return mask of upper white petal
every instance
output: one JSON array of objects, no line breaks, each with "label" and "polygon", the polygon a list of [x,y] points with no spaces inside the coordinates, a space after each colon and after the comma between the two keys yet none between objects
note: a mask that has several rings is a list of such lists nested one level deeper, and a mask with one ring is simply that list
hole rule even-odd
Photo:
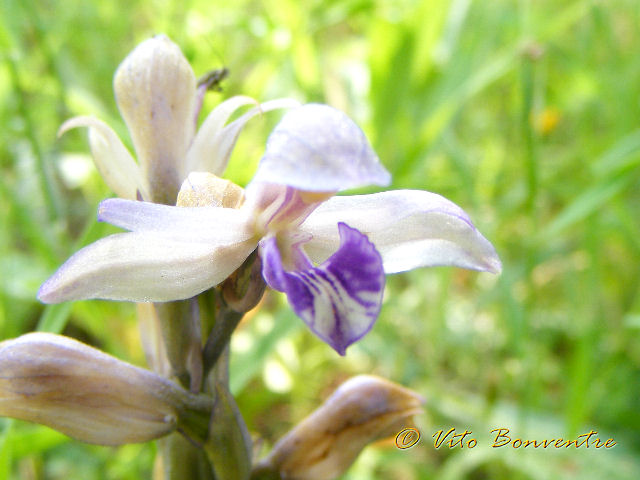
[{"label": "upper white petal", "polygon": [[388,185],[390,181],[390,175],[381,164],[361,129],[344,113],[327,105],[307,104],[289,111],[275,128],[268,139],[265,153],[261,160],[253,181],[271,183],[290,186],[302,190],[316,192],[333,192],[371,184]]},{"label": "upper white petal", "polygon": [[182,181],[182,167],[189,146],[193,139],[195,129],[194,116],[196,97],[196,79],[191,67],[178,46],[164,35],[157,35],[139,44],[122,62],[113,78],[117,104],[130,132],[142,171],[150,183],[152,202],[173,204]]},{"label": "upper white petal", "polygon": [[305,250],[312,260],[319,263],[327,258],[338,248],[339,242],[337,223],[343,222],[367,235],[383,258],[383,265],[386,273],[394,273],[421,267],[448,265],[497,273],[501,271],[501,264],[493,245],[475,228],[463,209],[441,196],[430,192],[411,190],[399,190],[369,195],[333,197],[318,207],[301,226],[301,230],[312,235],[313,239],[304,245]]},{"label": "upper white petal", "polygon": [[185,242],[162,237],[153,232],[112,234],[80,250],[62,265],[57,272],[42,285],[37,298],[46,303],[57,303],[70,300],[91,299],[108,299],[140,302],[151,301],[160,302],[189,298],[221,282],[237,269],[256,246],[256,242],[252,239],[226,246],[209,243]]},{"label": "upper white petal", "polygon": [[103,122],[95,118],[87,116],[80,116],[67,120],[60,128],[58,134],[59,136],[71,129],[79,127],[89,127],[89,140],[93,158],[96,166],[108,186],[121,198],[136,199],[138,190],[143,198],[149,199],[148,187],[136,162],[113,129]]}]

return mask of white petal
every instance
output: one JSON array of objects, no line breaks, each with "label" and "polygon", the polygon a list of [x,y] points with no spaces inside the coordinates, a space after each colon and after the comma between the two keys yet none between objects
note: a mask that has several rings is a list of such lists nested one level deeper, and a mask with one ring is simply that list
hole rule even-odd
[{"label": "white petal", "polygon": [[68,120],[61,126],[58,132],[59,137],[70,129],[81,127],[89,127],[89,140],[93,158],[96,166],[108,186],[121,198],[136,199],[138,190],[143,198],[148,198],[148,188],[138,166],[129,152],[113,129],[103,122],[92,117],[80,116]]},{"label": "white petal", "polygon": [[152,301],[160,302],[189,298],[221,282],[237,269],[256,246],[256,241],[250,240],[228,246],[219,246],[209,243],[183,242],[160,237],[155,233],[121,233],[104,238],[80,250],[62,265],[58,271],[41,286],[38,297],[43,302],[50,303],[93,298],[141,302]]},{"label": "white petal", "polygon": [[131,135],[142,171],[149,181],[153,196],[150,200],[160,203],[174,203],[179,187],[185,178],[181,178],[184,159],[195,130],[194,116],[196,85],[196,79],[191,67],[177,45],[163,35],[158,35],[139,44],[125,59],[119,67],[114,78],[114,87],[117,103]]},{"label": "white petal", "polygon": [[301,230],[312,235],[313,239],[304,245],[305,250],[314,262],[323,262],[339,246],[337,223],[343,222],[367,235],[382,256],[385,273],[395,273],[420,267],[441,266],[446,265],[497,273],[501,272],[501,264],[493,246],[475,227],[462,209],[442,196],[425,191],[401,190],[370,195],[333,197],[318,207],[301,226]]},{"label": "white petal", "polygon": [[381,164],[361,129],[344,113],[327,105],[307,104],[287,112],[268,138],[265,154],[262,158],[253,181],[286,185],[302,190],[314,192],[333,192],[372,184],[385,185],[390,184],[390,175]]},{"label": "white petal", "polygon": [[235,96],[226,100],[211,111],[200,127],[188,151],[186,163],[185,172],[200,171],[206,171],[218,175],[222,174],[219,164],[223,163],[220,158],[211,158],[216,156],[216,144],[220,141],[219,136],[220,132],[232,114],[239,108],[246,105],[253,104],[258,105],[257,101],[247,96]]},{"label": "white petal", "polygon": [[168,239],[186,242],[219,245],[227,245],[244,241],[248,239],[254,234],[249,222],[250,216],[248,211],[221,207],[180,207],[118,199],[107,199],[101,203],[98,212],[98,219],[131,231],[153,233]]},{"label": "white petal", "polygon": [[238,96],[225,101],[210,113],[198,132],[188,152],[186,173],[193,171],[206,171],[221,176],[226,168],[228,161],[239,135],[245,124],[256,115],[280,108],[292,108],[301,105],[297,101],[290,99],[277,99],[260,104],[225,127],[227,120],[237,108],[252,103],[257,104],[257,102],[249,97]]}]

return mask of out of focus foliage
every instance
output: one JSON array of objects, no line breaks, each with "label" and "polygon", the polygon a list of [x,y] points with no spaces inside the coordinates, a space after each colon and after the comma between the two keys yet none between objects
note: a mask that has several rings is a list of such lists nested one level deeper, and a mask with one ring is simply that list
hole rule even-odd
[{"label": "out of focus foliage", "polygon": [[[462,206],[496,247],[505,263],[501,277],[445,268],[418,271],[390,277],[382,314],[374,330],[342,359],[304,329],[279,295],[269,293],[258,311],[241,326],[233,341],[232,385],[250,427],[264,451],[292,425],[316,407],[341,380],[356,373],[376,373],[417,390],[426,397],[425,415],[416,419],[423,440],[406,451],[384,442],[367,449],[344,479],[640,479],[640,28],[638,0],[427,0],[261,1],[143,0],[1,0],[0,9],[0,338],[10,338],[35,328],[66,333],[135,363],[144,364],[132,305],[92,301],[43,308],[34,298],[39,284],[79,246],[113,231],[95,222],[96,204],[110,194],[91,164],[85,132],[72,132],[57,140],[56,131],[64,120],[79,113],[99,116],[128,138],[114,102],[111,83],[116,66],[140,40],[163,31],[181,46],[198,75],[226,65],[231,72],[221,91],[207,94],[204,112],[226,97],[242,93],[263,101],[288,95],[304,101],[322,101],[346,111],[361,124],[394,179],[393,188],[416,188],[439,192]],[[137,479],[151,476],[154,445],[133,445],[115,449],[82,445],[43,427],[2,419],[0,423],[0,479]],[[613,449],[536,449],[491,448],[490,430],[502,426],[521,439],[573,438],[591,430],[618,443]],[[242,135],[228,175],[242,185],[251,178],[270,129],[280,114],[275,112],[254,121]],[[472,449],[433,448],[433,432],[452,428],[473,430],[479,446]]]}]

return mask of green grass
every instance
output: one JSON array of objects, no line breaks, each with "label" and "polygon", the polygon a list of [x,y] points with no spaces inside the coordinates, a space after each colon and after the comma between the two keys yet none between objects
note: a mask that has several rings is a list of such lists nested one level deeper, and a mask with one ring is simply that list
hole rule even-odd
[{"label": "green grass", "polygon": [[[410,450],[398,450],[389,442],[370,447],[344,479],[490,479],[640,478],[640,151],[640,11],[635,0],[498,0],[490,2],[459,0],[221,2],[215,1],[1,1],[0,6],[0,225],[0,338],[10,338],[35,329],[63,332],[138,364],[143,364],[133,305],[98,302],[45,307],[34,299],[39,284],[78,247],[113,231],[95,222],[96,204],[110,193],[93,169],[72,185],[64,172],[72,160],[89,163],[86,135],[74,131],[57,140],[57,127],[71,115],[94,114],[108,122],[129,141],[113,99],[111,83],[116,66],[137,43],[153,33],[165,32],[181,46],[198,74],[225,65],[232,71],[222,93],[208,94],[204,112],[228,96],[242,93],[264,100],[285,96],[329,103],[346,111],[361,124],[394,179],[393,188],[417,188],[441,193],[465,208],[502,257],[505,272],[499,277],[451,269],[422,270],[390,277],[382,314],[374,330],[341,359],[303,328],[278,295],[268,294],[261,313],[242,325],[232,363],[233,387],[251,430],[268,445],[313,409],[343,377],[360,373],[376,373],[413,388],[427,397],[426,414],[416,419],[424,438]],[[115,449],[82,445],[45,428],[4,419],[0,423],[0,479],[136,479],[150,476],[154,445],[135,445]],[[505,426],[522,438],[570,438],[593,429],[619,442],[610,450],[521,451],[489,448],[489,430]],[[251,123],[233,156],[228,175],[242,185],[251,178],[268,133],[279,113]],[[473,430],[480,445],[474,449],[433,448],[431,433],[452,427]]]}]

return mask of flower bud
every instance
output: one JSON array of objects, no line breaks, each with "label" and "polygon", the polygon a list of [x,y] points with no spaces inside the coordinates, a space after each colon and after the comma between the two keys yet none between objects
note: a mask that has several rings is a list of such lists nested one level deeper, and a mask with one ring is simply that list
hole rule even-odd
[{"label": "flower bud", "polygon": [[227,305],[233,310],[240,313],[246,313],[257,306],[263,296],[266,286],[262,276],[262,263],[259,255],[254,251],[241,266],[224,281],[221,288],[223,298]]},{"label": "flower bud", "polygon": [[395,434],[410,421],[410,417],[421,412],[422,397],[410,390],[378,377],[365,375],[361,375],[346,381],[326,400],[324,404],[303,420],[292,430],[277,442],[269,456],[259,463],[255,469],[262,471],[276,470],[281,478],[289,480],[332,480],[346,471],[366,445],[378,439]]},{"label": "flower bud", "polygon": [[[148,371],[119,360],[96,349],[67,337],[45,333],[32,333],[0,343],[0,415],[13,417],[46,425],[81,441],[105,445],[113,445],[150,441],[176,430],[181,415],[192,411],[193,405],[203,401],[168,380]],[[206,411],[204,405],[196,407]]]},{"label": "flower bud", "polygon": [[194,136],[196,121],[195,115],[196,81],[193,70],[177,45],[164,35],[157,35],[139,44],[125,59],[119,67],[114,78],[114,88],[118,106],[130,132],[144,176],[149,179],[153,202],[173,204],[182,179],[184,158]]}]

